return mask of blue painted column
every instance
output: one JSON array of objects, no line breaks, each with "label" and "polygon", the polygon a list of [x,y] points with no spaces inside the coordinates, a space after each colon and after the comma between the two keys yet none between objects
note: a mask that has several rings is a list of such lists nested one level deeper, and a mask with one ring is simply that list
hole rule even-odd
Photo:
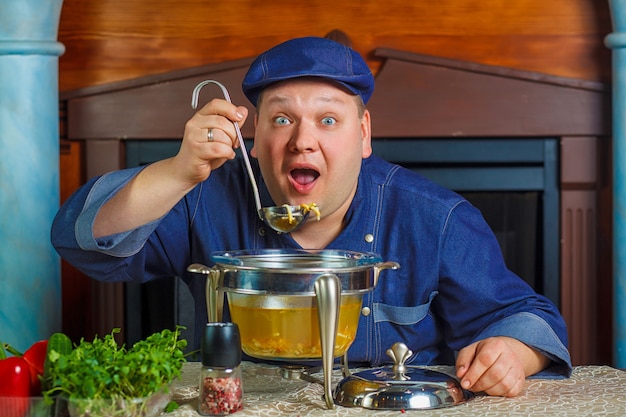
[{"label": "blue painted column", "polygon": [[59,124],[58,101],[58,58],[64,51],[64,46],[57,42],[57,36],[62,0],[0,0],[0,339],[23,351],[35,341],[46,338],[52,333],[61,330],[61,299],[60,262],[50,243],[49,235],[51,223],[59,204]]},{"label": "blue painted column", "polygon": [[626,368],[626,0],[609,0],[613,24],[613,32],[606,37],[605,42],[608,47],[612,49],[613,65],[612,71],[613,75],[613,218],[614,275],[613,279],[614,287],[614,357],[615,367]]}]

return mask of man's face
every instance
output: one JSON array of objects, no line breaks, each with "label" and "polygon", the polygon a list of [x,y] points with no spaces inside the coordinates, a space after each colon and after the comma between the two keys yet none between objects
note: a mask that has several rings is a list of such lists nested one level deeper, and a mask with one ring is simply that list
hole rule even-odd
[{"label": "man's face", "polygon": [[323,217],[342,219],[355,193],[362,159],[371,156],[370,116],[366,110],[361,118],[356,98],[328,81],[310,79],[299,79],[275,84],[265,89],[257,107],[255,138],[251,156],[258,158],[263,176],[276,205],[288,204],[293,205],[318,203]]}]

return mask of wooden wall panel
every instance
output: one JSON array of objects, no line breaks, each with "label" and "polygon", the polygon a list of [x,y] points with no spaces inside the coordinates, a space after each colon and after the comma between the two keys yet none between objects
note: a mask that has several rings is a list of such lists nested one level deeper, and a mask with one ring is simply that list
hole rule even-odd
[{"label": "wooden wall panel", "polygon": [[329,0],[312,0],[305,2],[238,0],[223,1],[211,0],[64,0],[58,38],[66,47],[66,52],[60,59],[60,87],[63,91],[185,68],[255,56],[272,45],[293,37],[309,35],[322,36],[336,28],[349,34],[355,48],[367,57],[372,70],[376,73],[382,61],[370,55],[375,48],[383,47],[569,77],[600,81],[610,80],[610,52],[603,44],[603,37],[612,30],[607,0],[442,0],[425,2],[401,0],[348,0],[340,2]]},{"label": "wooden wall panel", "polygon": [[598,305],[611,302],[598,297],[598,288],[604,276],[598,267],[598,199],[601,178],[598,174],[598,153],[600,138],[579,136],[581,137],[564,137],[561,141],[561,252],[561,310],[568,326],[570,352],[572,356],[572,363],[576,365],[610,361],[610,355],[603,357],[600,347],[604,344],[595,341],[608,339],[608,335],[598,324]]},{"label": "wooden wall panel", "polygon": [[587,190],[564,190],[561,194],[561,217],[562,242],[561,249],[562,253],[561,272],[562,281],[561,296],[562,303],[561,310],[568,326],[569,347],[574,365],[591,364],[598,362],[597,341],[599,337],[606,341],[606,335],[599,334],[597,324],[597,283],[595,279],[597,273],[595,240],[597,224],[596,195],[595,191]]}]

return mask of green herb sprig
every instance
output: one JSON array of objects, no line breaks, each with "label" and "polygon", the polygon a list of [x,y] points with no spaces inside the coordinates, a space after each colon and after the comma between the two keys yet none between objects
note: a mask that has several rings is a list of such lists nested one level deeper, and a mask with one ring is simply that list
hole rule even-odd
[{"label": "green herb sprig", "polygon": [[147,397],[159,391],[168,390],[168,384],[181,375],[181,369],[185,359],[183,351],[187,344],[186,340],[179,339],[181,326],[174,331],[166,329],[134,344],[130,350],[116,342],[114,337],[121,329],[114,329],[110,334],[100,338],[96,336],[91,343],[82,339],[69,354],[62,355],[53,350],[49,354],[51,382],[51,388],[43,394],[50,400],[53,396],[60,395],[71,399],[126,399]]}]

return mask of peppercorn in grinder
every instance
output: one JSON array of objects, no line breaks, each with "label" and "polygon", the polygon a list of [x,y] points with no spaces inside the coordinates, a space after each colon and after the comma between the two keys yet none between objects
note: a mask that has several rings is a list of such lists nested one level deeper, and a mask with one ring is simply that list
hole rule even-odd
[{"label": "peppercorn in grinder", "polygon": [[238,326],[234,323],[213,322],[206,325],[201,342],[202,369],[200,379],[200,391],[198,407],[198,411],[201,415],[220,416],[231,414],[243,409],[243,398],[242,375],[240,365],[242,358],[241,340]]}]

